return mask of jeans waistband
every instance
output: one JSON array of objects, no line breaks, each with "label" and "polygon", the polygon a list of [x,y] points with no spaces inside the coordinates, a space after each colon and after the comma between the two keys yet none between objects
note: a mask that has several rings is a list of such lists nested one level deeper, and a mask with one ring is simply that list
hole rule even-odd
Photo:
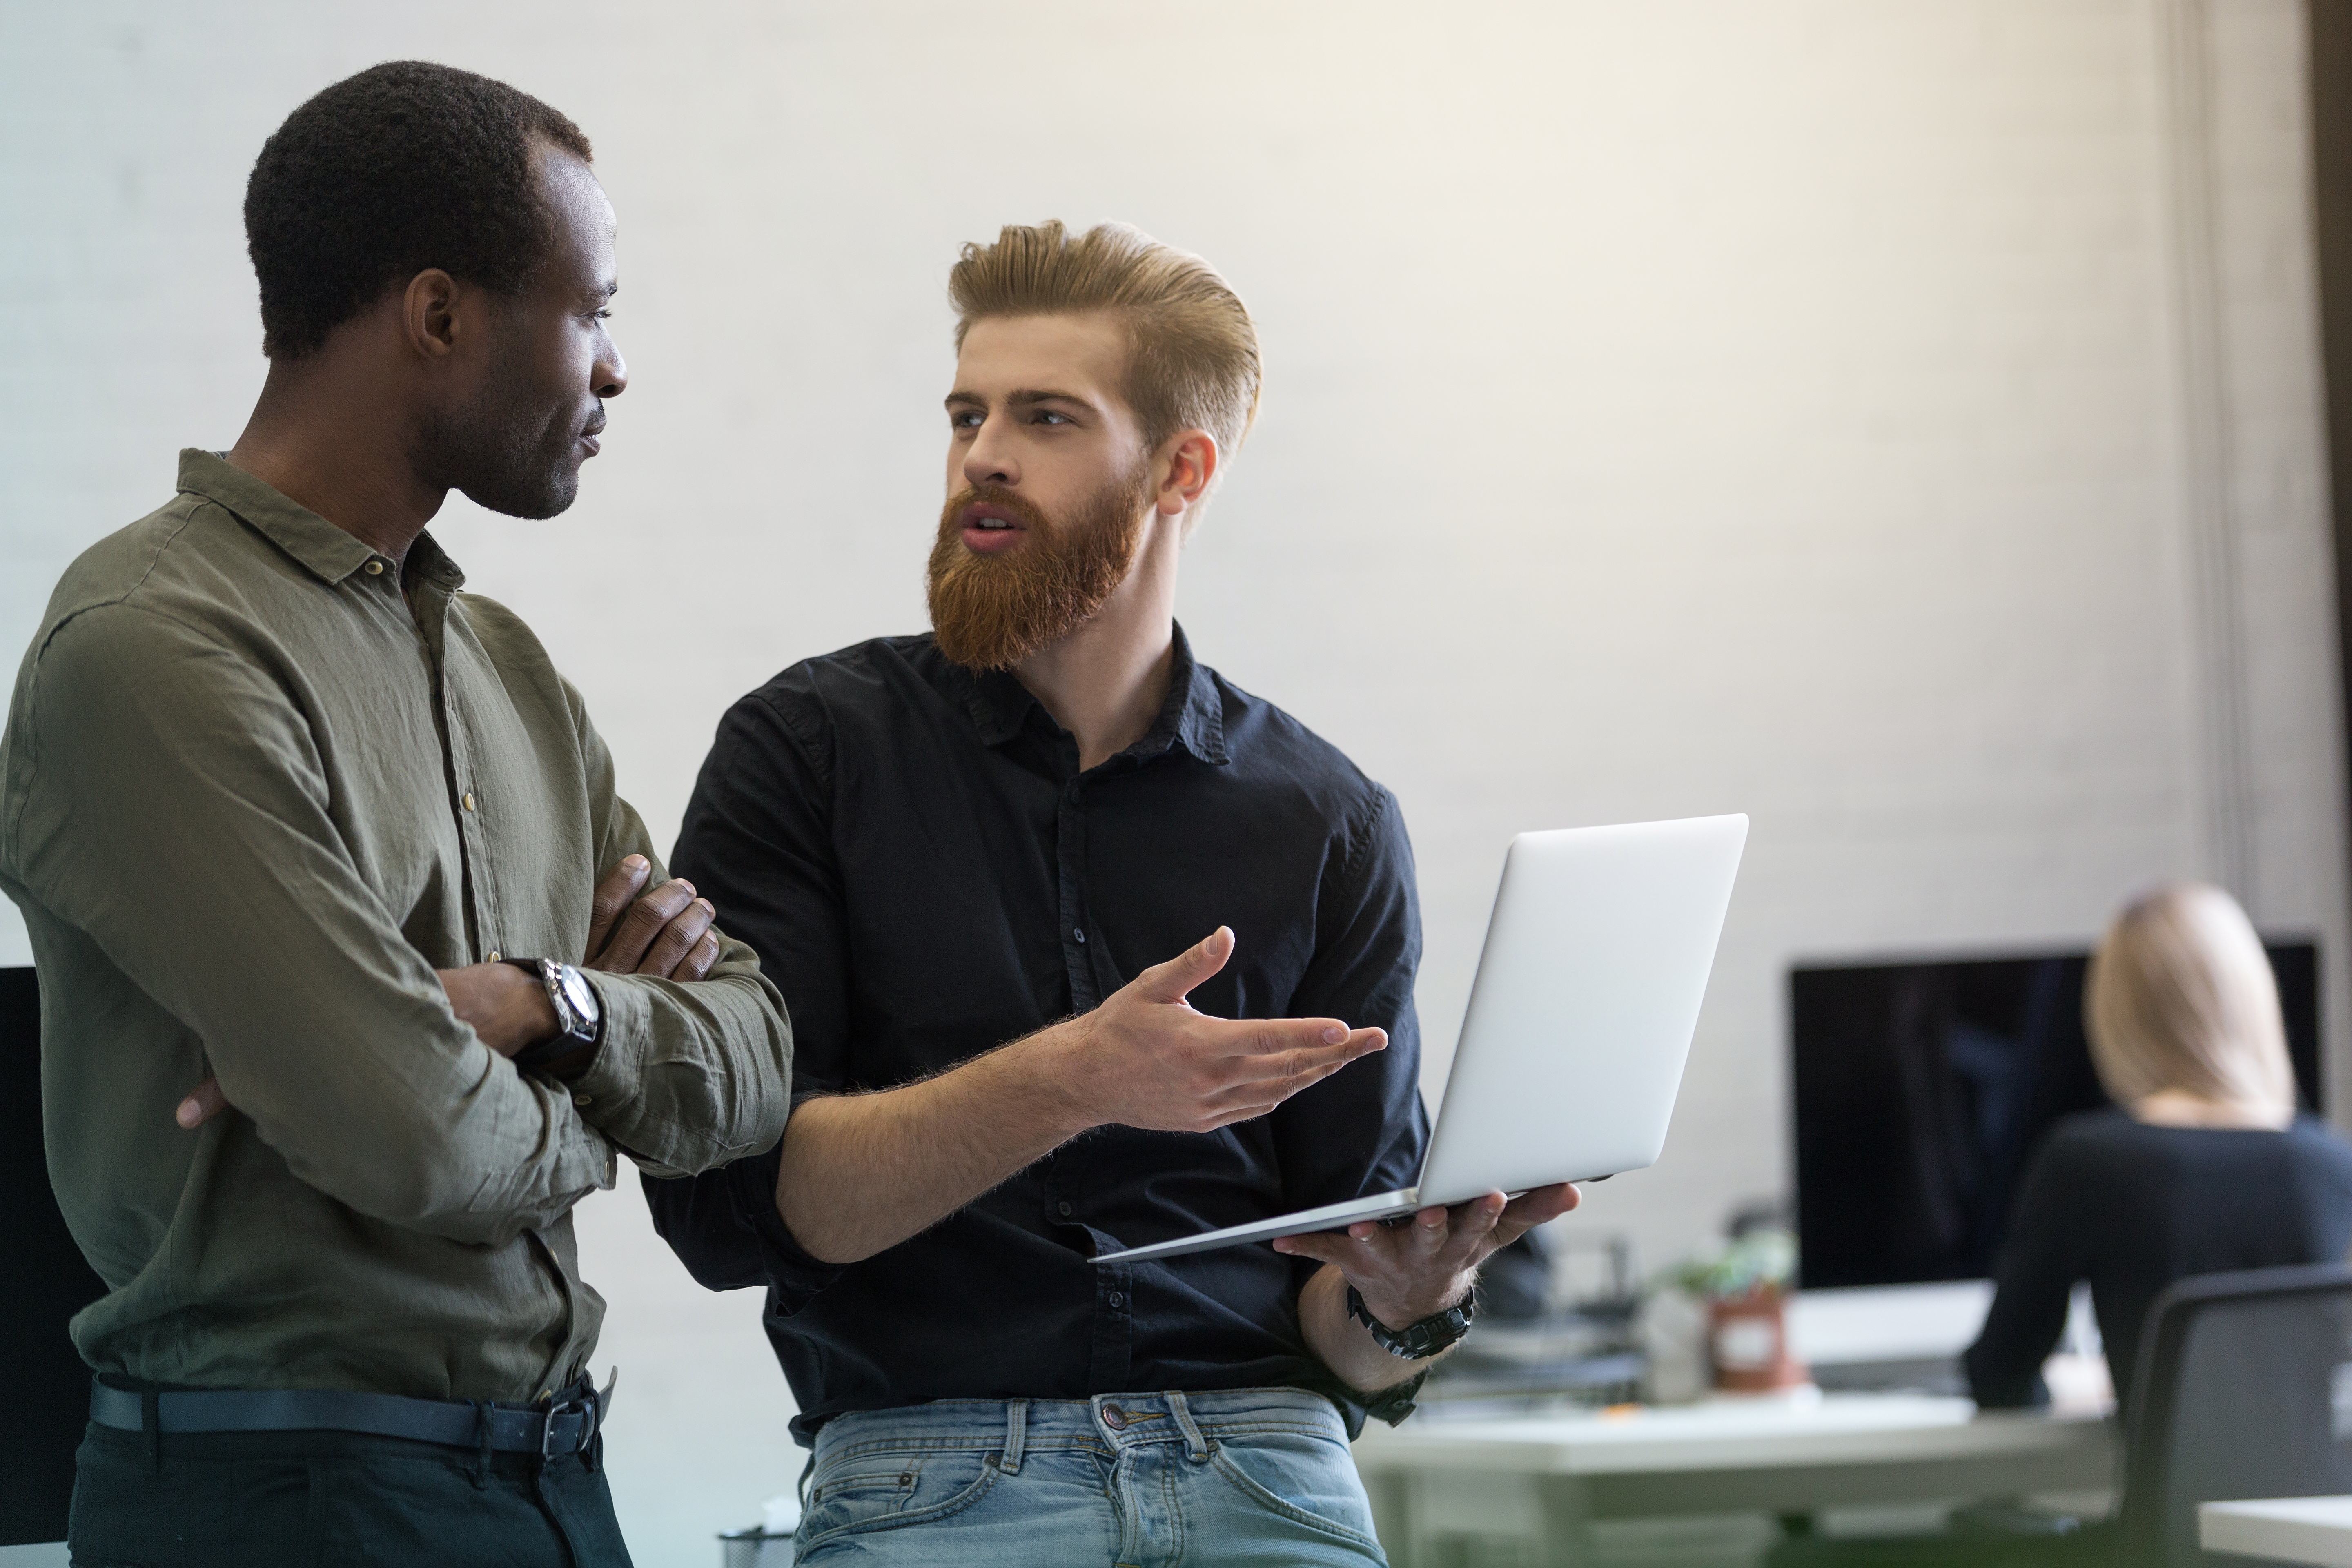
[{"label": "jeans waistband", "polygon": [[1086,1446],[1112,1450],[1146,1444],[1181,1443],[1194,1457],[1203,1456],[1217,1438],[1240,1438],[1252,1433],[1307,1432],[1347,1443],[1345,1425],[1329,1399],[1303,1390],[1279,1387],[1212,1391],[1103,1394],[1083,1400],[944,1400],[880,1411],[853,1412],[833,1418],[816,1435],[811,1468],[820,1471],[845,1458],[868,1453],[980,1448],[998,1452],[1000,1470],[1017,1474],[1024,1453],[1037,1448]]}]

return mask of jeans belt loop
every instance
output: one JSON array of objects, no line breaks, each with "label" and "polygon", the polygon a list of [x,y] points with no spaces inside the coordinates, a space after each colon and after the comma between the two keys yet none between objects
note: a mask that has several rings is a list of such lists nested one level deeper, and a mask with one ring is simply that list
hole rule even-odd
[{"label": "jeans belt loop", "polygon": [[1177,1425],[1185,1436],[1187,1458],[1196,1464],[1205,1462],[1210,1453],[1210,1446],[1193,1417],[1185,1395],[1181,1391],[1167,1391],[1165,1394]]},{"label": "jeans belt loop", "polygon": [[1000,1472],[1006,1474],[1018,1474],[1022,1464],[1025,1444],[1025,1426],[1029,1405],[1027,1401],[1007,1401],[1005,1446],[999,1465]]}]

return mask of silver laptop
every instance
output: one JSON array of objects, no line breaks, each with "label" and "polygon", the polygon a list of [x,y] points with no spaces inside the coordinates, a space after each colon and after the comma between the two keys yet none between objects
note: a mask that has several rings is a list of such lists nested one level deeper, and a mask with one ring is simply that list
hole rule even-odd
[{"label": "silver laptop", "polygon": [[1748,817],[1733,816],[1520,834],[1510,847],[1439,1116],[1415,1186],[1097,1257],[1094,1262],[1132,1262],[1386,1219],[1497,1191],[1513,1194],[1566,1180],[1591,1181],[1654,1164],[1662,1150],[1747,835]]}]

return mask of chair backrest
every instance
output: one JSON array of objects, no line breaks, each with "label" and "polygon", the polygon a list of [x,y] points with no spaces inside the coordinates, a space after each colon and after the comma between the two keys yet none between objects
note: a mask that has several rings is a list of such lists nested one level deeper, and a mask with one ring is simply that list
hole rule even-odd
[{"label": "chair backrest", "polygon": [[2156,1568],[2228,1562],[2204,1553],[2197,1543],[2196,1506],[2210,1500],[2352,1493],[2352,1268],[2332,1264],[2196,1276],[2170,1286],[2152,1305],[2141,1342],[2126,1447],[2126,1474],[2120,1521],[2124,1562]]},{"label": "chair backrest", "polygon": [[38,990],[33,968],[0,968],[0,1546],[64,1540],[78,1447],[88,1418],[90,1374],[68,1337],[67,1323],[74,1313],[106,1292],[69,1235],[53,1198],[46,1167],[41,1113]]}]

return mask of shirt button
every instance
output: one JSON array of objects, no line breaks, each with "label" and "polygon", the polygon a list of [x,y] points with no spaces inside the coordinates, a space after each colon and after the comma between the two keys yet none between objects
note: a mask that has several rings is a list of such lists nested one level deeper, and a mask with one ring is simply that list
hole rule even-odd
[{"label": "shirt button", "polygon": [[495,963],[503,962],[501,953],[494,949],[487,956],[485,963]]},{"label": "shirt button", "polygon": [[476,808],[476,801],[474,795],[469,792],[464,795],[462,801],[464,809],[468,812],[473,812]]},{"label": "shirt button", "polygon": [[593,1103],[593,1095],[580,1092],[572,1097],[576,1106],[585,1107]]},{"label": "shirt button", "polygon": [[1074,928],[1073,932],[1073,937],[1078,943],[1083,944],[1087,940],[1083,929]]},{"label": "shirt button", "polygon": [[1119,1292],[1114,1291],[1109,1293],[1107,1299],[1108,1306],[1115,1310],[1122,1308],[1124,1304],[1124,1295]]},{"label": "shirt button", "polygon": [[364,570],[371,575],[379,575],[384,571],[384,563],[381,559],[372,559],[365,563]]},{"label": "shirt button", "polygon": [[1069,1202],[1064,1201],[1057,1204],[1057,1213],[1064,1217],[1069,1217],[1074,1212],[1073,1206]]}]

